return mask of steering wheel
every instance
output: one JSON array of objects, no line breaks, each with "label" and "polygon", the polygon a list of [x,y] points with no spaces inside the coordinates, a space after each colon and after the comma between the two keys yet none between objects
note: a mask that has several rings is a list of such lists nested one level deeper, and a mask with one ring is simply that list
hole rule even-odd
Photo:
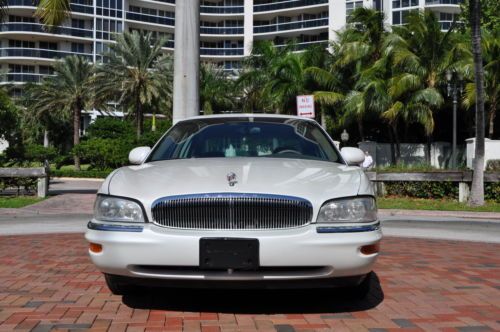
[{"label": "steering wheel", "polygon": [[288,147],[276,147],[278,148],[274,149],[272,153],[275,154],[284,154],[289,153],[301,155],[302,153],[292,148]]}]

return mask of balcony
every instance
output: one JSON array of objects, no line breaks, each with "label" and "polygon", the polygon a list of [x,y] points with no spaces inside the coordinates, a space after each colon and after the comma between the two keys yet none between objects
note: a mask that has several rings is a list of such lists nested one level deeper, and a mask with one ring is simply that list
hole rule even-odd
[{"label": "balcony", "polygon": [[82,53],[68,52],[56,50],[41,49],[23,48],[0,48],[0,57],[17,57],[40,58],[53,59],[62,58],[67,56],[76,55],[84,57],[90,61],[94,60],[92,54]]},{"label": "balcony", "polygon": [[[92,5],[88,5],[79,1],[71,1],[70,6],[72,12],[76,12],[80,13],[89,14],[93,15],[94,11],[94,9]],[[37,0],[8,0],[8,7],[35,7],[39,4]]]},{"label": "balcony", "polygon": [[128,11],[127,13],[126,11],[126,18],[129,20],[137,21],[143,23],[152,23],[162,25],[170,26],[174,27],[175,25],[175,20],[176,19],[167,17],[159,16],[155,16],[151,15]]},{"label": "balcony", "polygon": [[242,48],[211,48],[201,47],[200,50],[200,55],[209,56],[243,56],[244,54],[244,49]]},{"label": "balcony", "polygon": [[93,38],[93,31],[91,30],[67,27],[53,27],[49,32],[42,24],[34,23],[12,23],[8,22],[0,25],[0,32],[26,32],[43,33],[55,35],[62,35],[78,37],[85,38]]},{"label": "balcony", "polygon": [[293,8],[309,6],[317,5],[322,4],[328,4],[329,0],[293,0],[289,1],[285,1],[266,4],[258,4],[254,5],[254,12],[263,12],[279,10]]},{"label": "balcony", "polygon": [[6,73],[8,74],[1,75],[1,82],[4,83],[24,83],[31,82],[36,83],[40,82],[43,78],[44,77],[49,75],[38,74],[32,73]]},{"label": "balcony", "polygon": [[259,26],[254,26],[254,33],[268,33],[284,31],[293,30],[312,28],[319,27],[328,26],[329,20],[328,18],[317,19],[300,21],[274,24]]},{"label": "balcony", "polygon": [[243,35],[244,33],[244,28],[242,27],[217,27],[201,26],[200,28],[200,32],[201,34],[212,35]]},{"label": "balcony", "polygon": [[[306,42],[302,42],[294,44],[292,44],[293,46],[294,51],[302,51],[307,49],[310,47],[318,45],[327,48],[328,46],[329,41],[327,40],[322,40],[320,41]],[[284,44],[280,45],[276,45],[277,48],[283,48],[289,46],[288,44]]]},{"label": "balcony", "polygon": [[202,14],[243,14],[244,12],[244,7],[242,6],[209,6],[203,5],[199,7]]},{"label": "balcony", "polygon": [[425,3],[427,5],[457,5],[457,6],[463,3],[463,0],[426,0]]}]

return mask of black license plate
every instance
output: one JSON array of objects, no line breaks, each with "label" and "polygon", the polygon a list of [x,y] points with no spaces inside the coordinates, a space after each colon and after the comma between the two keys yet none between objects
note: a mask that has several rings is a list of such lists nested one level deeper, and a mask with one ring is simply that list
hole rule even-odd
[{"label": "black license plate", "polygon": [[200,268],[205,269],[213,269],[256,270],[259,266],[259,241],[255,239],[223,238],[200,238]]}]

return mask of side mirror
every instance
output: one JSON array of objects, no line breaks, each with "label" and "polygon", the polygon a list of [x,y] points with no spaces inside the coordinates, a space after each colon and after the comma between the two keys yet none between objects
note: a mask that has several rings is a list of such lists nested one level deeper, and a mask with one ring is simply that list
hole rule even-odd
[{"label": "side mirror", "polygon": [[130,164],[135,165],[139,165],[143,163],[143,162],[147,157],[151,151],[151,147],[137,147],[133,149],[132,149],[129,154],[129,160]]},{"label": "side mirror", "polygon": [[365,155],[361,149],[350,147],[345,147],[341,149],[341,154],[344,160],[351,166],[359,166],[365,159]]}]

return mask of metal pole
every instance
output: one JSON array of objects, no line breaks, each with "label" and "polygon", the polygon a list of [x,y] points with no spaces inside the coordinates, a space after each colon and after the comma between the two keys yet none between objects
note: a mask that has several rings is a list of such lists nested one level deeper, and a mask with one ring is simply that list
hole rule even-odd
[{"label": "metal pole", "polygon": [[457,105],[458,101],[457,90],[457,83],[453,84],[453,128],[452,149],[452,158],[451,162],[452,164],[452,168],[456,168],[456,156],[457,134]]},{"label": "metal pole", "polygon": [[200,49],[199,40],[200,20],[199,16],[200,10],[200,0],[183,0],[176,1],[175,20],[175,38],[174,61],[173,111],[173,124],[188,117],[198,115],[200,110],[199,95],[199,81]]}]

